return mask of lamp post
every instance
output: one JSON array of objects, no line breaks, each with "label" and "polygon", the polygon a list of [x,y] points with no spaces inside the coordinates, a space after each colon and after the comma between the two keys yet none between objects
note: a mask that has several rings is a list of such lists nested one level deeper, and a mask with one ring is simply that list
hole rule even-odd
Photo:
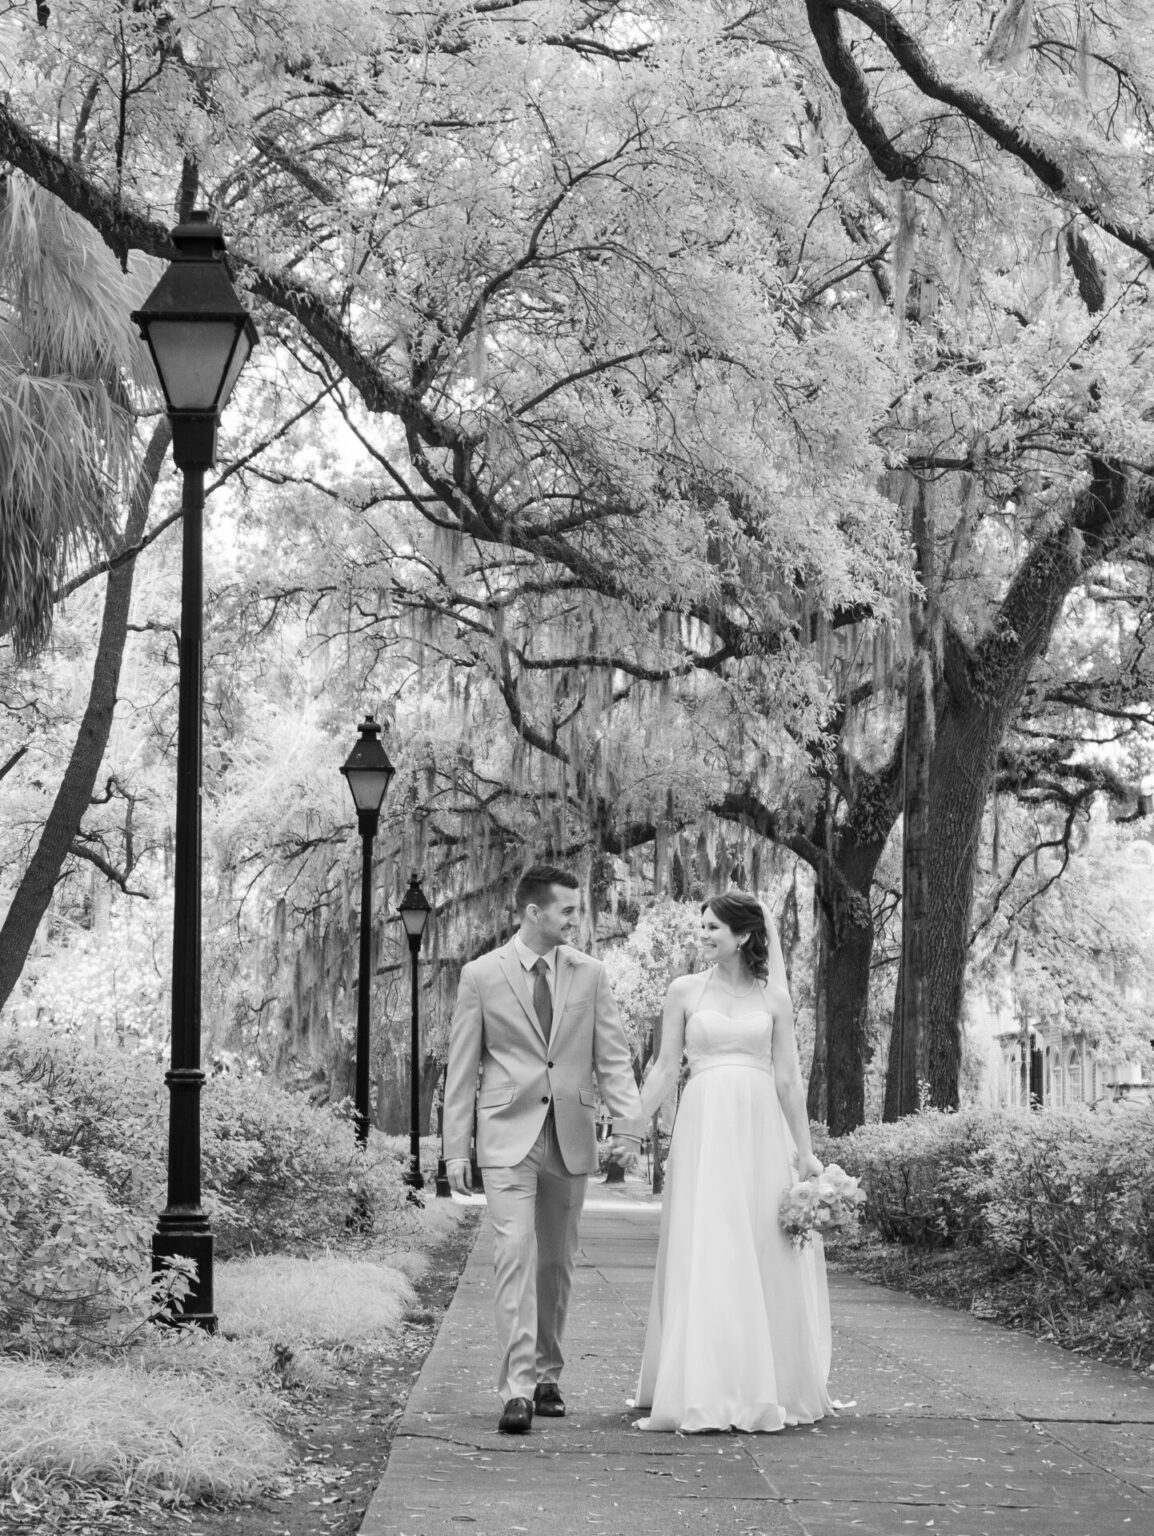
[{"label": "lamp post", "polygon": [[372,861],[372,846],[378,829],[380,808],[395,770],[380,740],[381,727],[370,715],[359,727],[359,738],[340,771],[345,775],[356,807],[362,843],[362,868],[355,1082],[355,1113],[356,1137],[363,1146],[367,1142],[369,1122],[370,1020]]},{"label": "lamp post", "polygon": [[413,872],[408,889],[399,904],[399,910],[408,940],[411,959],[411,1040],[410,1063],[410,1167],[403,1181],[411,1188],[420,1189],[425,1186],[420,1164],[419,1132],[419,1010],[418,956],[431,908],[419,884],[418,875]]},{"label": "lamp post", "polygon": [[205,1078],[200,1066],[201,1000],[201,759],[204,487],[206,471],[215,464],[218,418],[258,337],[253,322],[234,291],[223,262],[224,242],[221,230],[200,210],[171,232],[177,255],[143,306],[132,315],[149,348],[161,384],[172,429],[173,458],[182,475],[182,571],[179,667],[171,1044],[167,1202],[152,1240],[154,1271],[174,1256],[195,1261],[196,1279],[183,1303],[182,1318],[215,1332],[212,1232],[201,1202],[200,1093]]},{"label": "lamp post", "polygon": [[435,1193],[438,1198],[451,1198],[452,1193],[447,1174],[447,1166],[444,1156],[443,1131],[444,1098],[447,1081],[447,1064],[442,1070],[437,1118],[438,1158],[435,1180]]}]

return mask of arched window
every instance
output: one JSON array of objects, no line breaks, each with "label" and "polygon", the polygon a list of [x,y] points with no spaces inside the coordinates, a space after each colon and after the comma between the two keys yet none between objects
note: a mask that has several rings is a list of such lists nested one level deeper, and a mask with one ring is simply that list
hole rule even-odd
[{"label": "arched window", "polygon": [[1077,1047],[1072,1047],[1068,1053],[1066,1066],[1067,1086],[1067,1102],[1072,1105],[1083,1102],[1084,1098],[1083,1075],[1083,1068]]}]

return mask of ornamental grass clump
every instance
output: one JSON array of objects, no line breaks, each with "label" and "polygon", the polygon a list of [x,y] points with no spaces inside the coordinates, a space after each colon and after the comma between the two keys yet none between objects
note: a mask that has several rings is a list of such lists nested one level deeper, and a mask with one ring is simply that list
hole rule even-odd
[{"label": "ornamental grass clump", "polygon": [[251,1497],[271,1482],[289,1464],[286,1444],[243,1392],[216,1379],[207,1384],[193,1373],[146,1370],[134,1365],[87,1365],[65,1370],[47,1363],[0,1361],[0,1496],[17,1489],[26,1501],[35,1502],[38,1491],[54,1483],[69,1482],[112,1491],[161,1493],[175,1501],[211,1498],[222,1501]]},{"label": "ornamental grass clump", "polygon": [[293,1334],[323,1346],[382,1341],[392,1334],[416,1299],[416,1290],[404,1273],[385,1264],[326,1255],[308,1259],[269,1256],[232,1260],[217,1269],[215,1301],[221,1328],[233,1335],[283,1340],[289,1323]]}]

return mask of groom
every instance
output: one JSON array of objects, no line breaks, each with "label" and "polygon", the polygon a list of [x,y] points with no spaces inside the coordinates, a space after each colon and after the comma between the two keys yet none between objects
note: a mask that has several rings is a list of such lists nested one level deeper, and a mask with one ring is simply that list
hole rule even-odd
[{"label": "groom", "polygon": [[519,929],[511,941],[463,967],[452,1023],[443,1112],[443,1143],[449,1185],[460,1194],[471,1190],[469,1147],[475,1104],[477,1149],[495,1241],[495,1315],[500,1361],[497,1384],[503,1407],[498,1430],[510,1434],[527,1432],[534,1416],[561,1417],[566,1409],[558,1384],[563,1364],[562,1344],[574,1269],[579,1220],[588,1177],[597,1167],[595,1120],[598,1093],[614,1117],[637,1120],[642,1112],[626,1039],[602,963],[569,946],[579,908],[577,878],[561,868],[540,863],[525,871],[514,892]]}]

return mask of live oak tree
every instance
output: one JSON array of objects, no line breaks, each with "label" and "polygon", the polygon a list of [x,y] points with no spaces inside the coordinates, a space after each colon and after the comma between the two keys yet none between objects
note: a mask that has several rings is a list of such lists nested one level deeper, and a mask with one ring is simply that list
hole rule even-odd
[{"label": "live oak tree", "polygon": [[[433,727],[414,800],[444,852],[463,909],[492,910],[492,890],[527,846],[617,856],[641,847],[658,882],[696,858],[728,872],[770,838],[814,867],[823,935],[815,1096],[837,1130],[860,1120],[872,935],[869,894],[879,855],[915,784],[940,839],[910,838],[907,884],[925,897],[909,924],[913,975],[926,978],[926,1072],[938,1103],[957,1095],[957,1030],[974,842],[995,750],[1072,582],[1142,522],[1145,443],[1143,190],[1146,42],[1124,33],[1125,8],[1100,11],[1079,32],[1073,8],[1039,10],[1036,34],[1010,6],[983,61],[989,8],[813,4],[806,7],[550,5],[246,7],[244,28],[230,12],[75,7],[66,33],[18,8],[6,20],[20,72],[0,112],[0,153],[90,222],[114,251],[169,252],[161,211],[197,196],[218,210],[265,332],[346,407],[375,466],[356,481],[326,471],[316,515],[348,534],[334,580],[265,573],[273,604],[316,587],[322,624],[410,659],[409,692],[432,714],[468,714],[473,739]],[[1108,278],[1117,287],[1096,310],[1084,297]],[[704,847],[685,831],[705,819]]]}]

